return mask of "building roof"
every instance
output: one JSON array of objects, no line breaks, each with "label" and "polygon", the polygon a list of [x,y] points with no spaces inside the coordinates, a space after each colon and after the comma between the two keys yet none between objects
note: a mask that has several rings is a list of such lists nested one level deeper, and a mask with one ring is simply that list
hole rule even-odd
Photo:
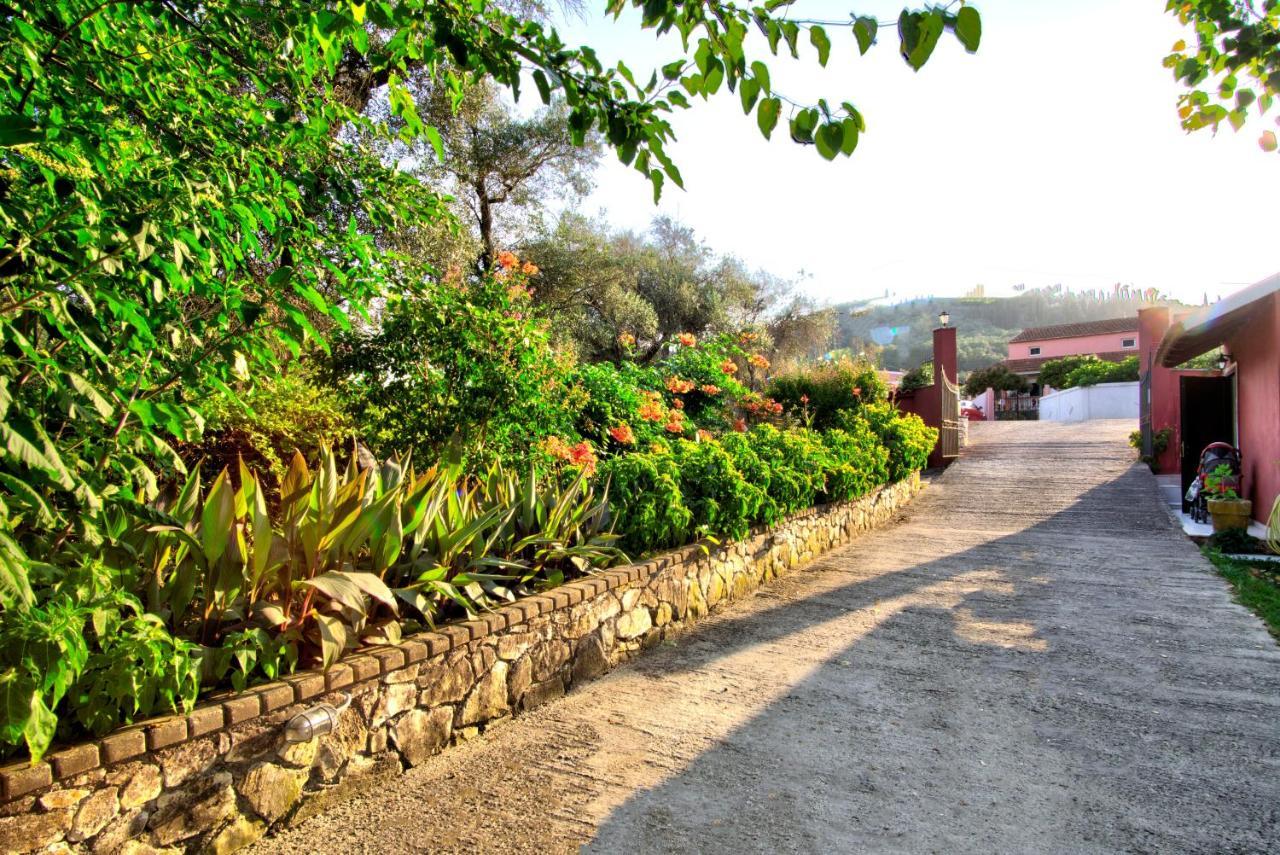
[{"label": "building roof", "polygon": [[1280,272],[1233,294],[1211,305],[1199,309],[1176,322],[1164,335],[1156,355],[1157,362],[1166,367],[1175,367],[1224,343],[1227,338],[1245,326],[1260,303],[1280,290]]},{"label": "building roof", "polygon": [[[1055,356],[1038,357],[1007,359],[1003,363],[1013,373],[1025,375],[1036,375],[1045,363],[1054,360],[1073,357]],[[1136,349],[1091,354],[1104,361],[1113,362],[1120,362],[1127,358],[1139,355]]]},{"label": "building roof", "polygon": [[1025,329],[1012,339],[1010,343],[1069,338],[1139,331],[1138,319],[1136,315],[1127,317],[1040,327]]}]

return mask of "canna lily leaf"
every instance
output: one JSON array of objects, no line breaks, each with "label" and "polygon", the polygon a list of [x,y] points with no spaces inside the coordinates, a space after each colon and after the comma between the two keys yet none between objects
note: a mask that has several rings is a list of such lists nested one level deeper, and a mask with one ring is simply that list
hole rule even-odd
[{"label": "canna lily leaf", "polygon": [[338,576],[347,580],[373,599],[385,605],[393,611],[397,611],[397,605],[395,596],[391,589],[377,576],[371,573],[334,571],[332,575]]},{"label": "canna lily leaf", "polygon": [[346,625],[338,618],[332,615],[317,613],[316,619],[321,639],[322,661],[322,667],[327,669],[339,659],[347,646],[349,637]]}]

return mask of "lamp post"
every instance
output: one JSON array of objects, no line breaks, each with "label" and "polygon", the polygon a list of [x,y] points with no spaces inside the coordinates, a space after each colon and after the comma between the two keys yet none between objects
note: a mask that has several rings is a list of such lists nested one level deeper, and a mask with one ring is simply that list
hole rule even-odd
[{"label": "lamp post", "polygon": [[939,313],[938,318],[939,323],[942,328],[948,327],[950,320],[950,313],[945,309]]}]

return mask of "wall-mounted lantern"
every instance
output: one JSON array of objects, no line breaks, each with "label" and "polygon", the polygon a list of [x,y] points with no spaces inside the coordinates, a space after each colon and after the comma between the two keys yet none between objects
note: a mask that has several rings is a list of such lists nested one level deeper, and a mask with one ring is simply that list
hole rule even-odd
[{"label": "wall-mounted lantern", "polygon": [[352,698],[349,694],[344,703],[337,707],[327,704],[319,704],[292,717],[285,725],[285,741],[290,744],[306,742],[332,732],[338,723],[339,716],[351,703]]}]

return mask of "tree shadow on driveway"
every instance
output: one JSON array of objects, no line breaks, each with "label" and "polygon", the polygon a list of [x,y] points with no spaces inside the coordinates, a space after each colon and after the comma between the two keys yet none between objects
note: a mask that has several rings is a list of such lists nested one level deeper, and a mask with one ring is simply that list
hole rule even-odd
[{"label": "tree shadow on driveway", "polygon": [[[956,544],[922,544],[912,524],[879,531],[759,593],[779,604],[735,615],[732,610],[624,670],[650,681],[651,708],[637,712],[647,728],[663,728],[665,704],[698,710],[711,737],[694,754],[650,763],[652,782],[610,809],[588,849],[601,852],[886,852],[1277,851],[1280,779],[1280,655],[1255,619],[1234,603],[1194,548],[1152,513],[1150,477],[1130,469],[1026,527],[1002,519],[1008,533],[990,538],[960,527],[947,536]],[[916,561],[902,555],[914,543],[929,557]]]}]

